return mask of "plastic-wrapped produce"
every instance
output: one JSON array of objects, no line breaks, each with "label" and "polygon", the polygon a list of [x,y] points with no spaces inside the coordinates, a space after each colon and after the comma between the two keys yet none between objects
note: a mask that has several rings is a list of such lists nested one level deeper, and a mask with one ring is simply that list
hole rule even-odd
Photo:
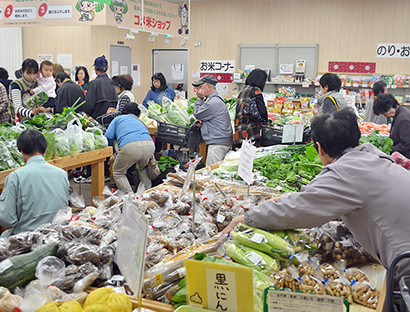
[{"label": "plastic-wrapped produce", "polygon": [[91,262],[97,266],[100,262],[100,255],[95,247],[95,246],[82,243],[72,243],[68,242],[59,246],[58,250],[58,254],[61,258],[70,263],[79,265],[80,264],[84,264],[88,262]]},{"label": "plastic-wrapped produce", "polygon": [[40,284],[44,287],[50,285],[60,285],[64,282],[65,276],[65,266],[64,262],[56,257],[52,256],[49,256],[42,259],[37,265],[35,275],[39,280]]},{"label": "plastic-wrapped produce", "polygon": [[353,298],[354,302],[355,302],[370,308],[376,309],[380,293],[370,282],[364,281],[360,282],[358,281],[353,284],[352,288],[353,292]]},{"label": "plastic-wrapped produce", "polygon": [[301,279],[300,286],[300,290],[304,292],[305,293],[314,293],[320,295],[325,295],[326,293],[326,289],[322,282],[316,278],[310,275],[305,274],[307,275],[302,276]]},{"label": "plastic-wrapped produce", "polygon": [[40,237],[40,234],[36,232],[23,232],[18,234],[10,236],[8,239],[9,241],[9,252],[11,256],[17,255],[30,252],[34,249],[37,243],[37,241]]}]

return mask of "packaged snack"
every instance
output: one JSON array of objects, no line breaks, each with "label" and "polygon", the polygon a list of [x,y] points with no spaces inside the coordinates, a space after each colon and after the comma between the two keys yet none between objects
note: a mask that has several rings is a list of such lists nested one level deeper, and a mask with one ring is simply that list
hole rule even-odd
[{"label": "packaged snack", "polygon": [[360,282],[358,281],[353,284],[352,288],[353,292],[353,298],[354,302],[355,302],[370,308],[376,309],[380,293],[374,286],[372,286],[370,282],[364,281]]}]

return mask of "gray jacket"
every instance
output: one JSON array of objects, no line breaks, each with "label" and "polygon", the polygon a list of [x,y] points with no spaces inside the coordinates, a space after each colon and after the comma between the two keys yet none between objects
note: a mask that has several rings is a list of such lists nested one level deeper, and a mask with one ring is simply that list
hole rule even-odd
[{"label": "gray jacket", "polygon": [[363,121],[366,122],[372,122],[378,124],[387,124],[387,117],[383,116],[382,114],[378,115],[378,116],[374,114],[373,109],[374,100],[372,99],[368,100],[365,107],[365,113]]},{"label": "gray jacket", "polygon": [[[410,180],[410,172],[393,162],[391,158],[370,144],[366,143],[346,151],[342,156],[323,168],[321,173],[299,192],[291,194],[285,198],[279,199],[277,203],[269,201],[248,211],[245,215],[245,221],[248,225],[269,230],[274,230],[315,227],[340,217],[364,249],[381,262],[386,269],[395,255],[410,250],[409,228],[410,220],[410,194],[409,190]],[[410,274],[410,261],[402,260],[399,264],[400,269],[399,275]]]},{"label": "gray jacket", "polygon": [[230,116],[226,104],[216,91],[215,91],[204,100],[203,99],[199,99],[195,102],[194,113],[195,118],[202,121],[201,132],[202,137],[206,145],[215,144],[223,144],[221,143],[232,144],[233,134]]},{"label": "gray jacket", "polygon": [[347,104],[343,96],[340,92],[330,91],[323,95],[318,98],[319,106],[318,114],[326,114],[331,113],[337,111],[336,107],[332,100],[328,97],[330,96],[334,98],[339,108],[339,110],[345,107],[347,107]]}]

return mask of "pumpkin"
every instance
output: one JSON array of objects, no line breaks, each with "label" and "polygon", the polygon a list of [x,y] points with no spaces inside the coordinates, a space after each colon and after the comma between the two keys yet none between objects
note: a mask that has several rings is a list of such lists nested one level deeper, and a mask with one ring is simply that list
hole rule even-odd
[{"label": "pumpkin", "polygon": [[122,293],[118,293],[113,290],[113,287],[106,287],[95,290],[89,294],[84,304],[84,309],[96,305],[103,305],[109,307],[116,312],[132,312],[132,305],[131,301],[128,296]]},{"label": "pumpkin", "polygon": [[82,311],[84,312],[114,312],[114,311],[111,307],[104,305],[100,304],[97,304],[89,306]]},{"label": "pumpkin", "polygon": [[78,302],[73,300],[74,301],[62,302],[58,302],[56,301],[50,302],[45,305],[39,309],[38,308],[37,312],[82,312],[83,310],[81,306]]}]

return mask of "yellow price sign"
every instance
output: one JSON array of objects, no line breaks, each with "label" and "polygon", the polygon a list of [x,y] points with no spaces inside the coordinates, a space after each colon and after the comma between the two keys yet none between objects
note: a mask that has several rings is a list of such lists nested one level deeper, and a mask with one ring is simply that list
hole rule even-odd
[{"label": "yellow price sign", "polygon": [[193,260],[186,260],[187,292],[189,305],[207,309],[212,311],[235,312],[254,312],[253,287],[253,269],[231,265]]}]

